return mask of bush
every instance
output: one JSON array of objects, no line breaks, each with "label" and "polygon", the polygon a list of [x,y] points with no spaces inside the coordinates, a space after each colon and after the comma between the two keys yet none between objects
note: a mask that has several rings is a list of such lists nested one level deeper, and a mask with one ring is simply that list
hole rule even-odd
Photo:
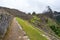
[{"label": "bush", "polygon": [[60,27],[56,27],[55,25],[51,25],[50,27],[55,33],[57,35],[60,37]]}]

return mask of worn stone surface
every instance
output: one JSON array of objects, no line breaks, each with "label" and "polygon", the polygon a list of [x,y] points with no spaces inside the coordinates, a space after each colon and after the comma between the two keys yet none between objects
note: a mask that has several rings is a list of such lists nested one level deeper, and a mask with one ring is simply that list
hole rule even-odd
[{"label": "worn stone surface", "polygon": [[11,19],[12,21],[13,16],[9,15],[11,14],[3,13],[1,10],[0,15],[0,39],[3,38],[9,26]]},{"label": "worn stone surface", "polygon": [[30,20],[30,18],[33,16],[25,14],[26,13],[15,9],[6,8],[4,7],[0,7],[0,39],[4,37],[5,33],[6,33],[11,21],[13,17],[14,16],[15,16],[19,17],[23,19]]},{"label": "worn stone surface", "polygon": [[12,22],[6,34],[3,39],[4,40],[29,40],[29,38],[26,34],[25,32],[20,25],[20,23],[19,25],[17,21],[15,17],[12,21]]}]

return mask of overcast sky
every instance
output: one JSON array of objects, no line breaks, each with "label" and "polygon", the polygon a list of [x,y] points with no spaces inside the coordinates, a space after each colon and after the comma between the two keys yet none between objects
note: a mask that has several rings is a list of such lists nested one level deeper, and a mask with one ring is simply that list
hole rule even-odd
[{"label": "overcast sky", "polygon": [[47,8],[45,7],[49,5],[50,6],[52,10],[60,11],[60,0],[0,0],[0,6],[2,6],[12,8],[18,9],[24,12],[28,12],[26,13],[31,12],[33,12],[34,11],[38,13],[42,12]]}]

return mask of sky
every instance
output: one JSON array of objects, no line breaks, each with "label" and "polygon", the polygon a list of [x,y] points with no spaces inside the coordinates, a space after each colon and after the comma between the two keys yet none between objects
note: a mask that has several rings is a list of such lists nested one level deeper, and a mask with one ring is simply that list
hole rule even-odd
[{"label": "sky", "polygon": [[60,11],[60,0],[0,0],[0,6],[11,8],[14,8],[27,13],[35,11],[35,12],[40,13],[44,11],[45,11],[47,6],[50,6],[52,10],[59,11]]}]

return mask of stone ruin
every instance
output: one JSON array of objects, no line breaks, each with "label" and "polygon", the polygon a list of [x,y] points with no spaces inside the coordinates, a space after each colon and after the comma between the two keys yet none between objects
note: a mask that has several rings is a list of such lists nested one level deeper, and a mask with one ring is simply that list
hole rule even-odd
[{"label": "stone ruin", "polygon": [[1,10],[0,11],[0,40],[3,38],[6,33],[8,28],[9,28],[10,23],[13,17],[13,16],[8,13],[9,12],[5,12]]},{"label": "stone ruin", "polygon": [[33,17],[31,15],[27,15],[27,14],[21,11],[14,9],[7,8],[3,7],[0,7],[0,39],[3,38],[6,33],[8,28],[9,28],[9,24],[10,25],[13,18],[14,17],[19,17],[26,20],[29,20]]}]

